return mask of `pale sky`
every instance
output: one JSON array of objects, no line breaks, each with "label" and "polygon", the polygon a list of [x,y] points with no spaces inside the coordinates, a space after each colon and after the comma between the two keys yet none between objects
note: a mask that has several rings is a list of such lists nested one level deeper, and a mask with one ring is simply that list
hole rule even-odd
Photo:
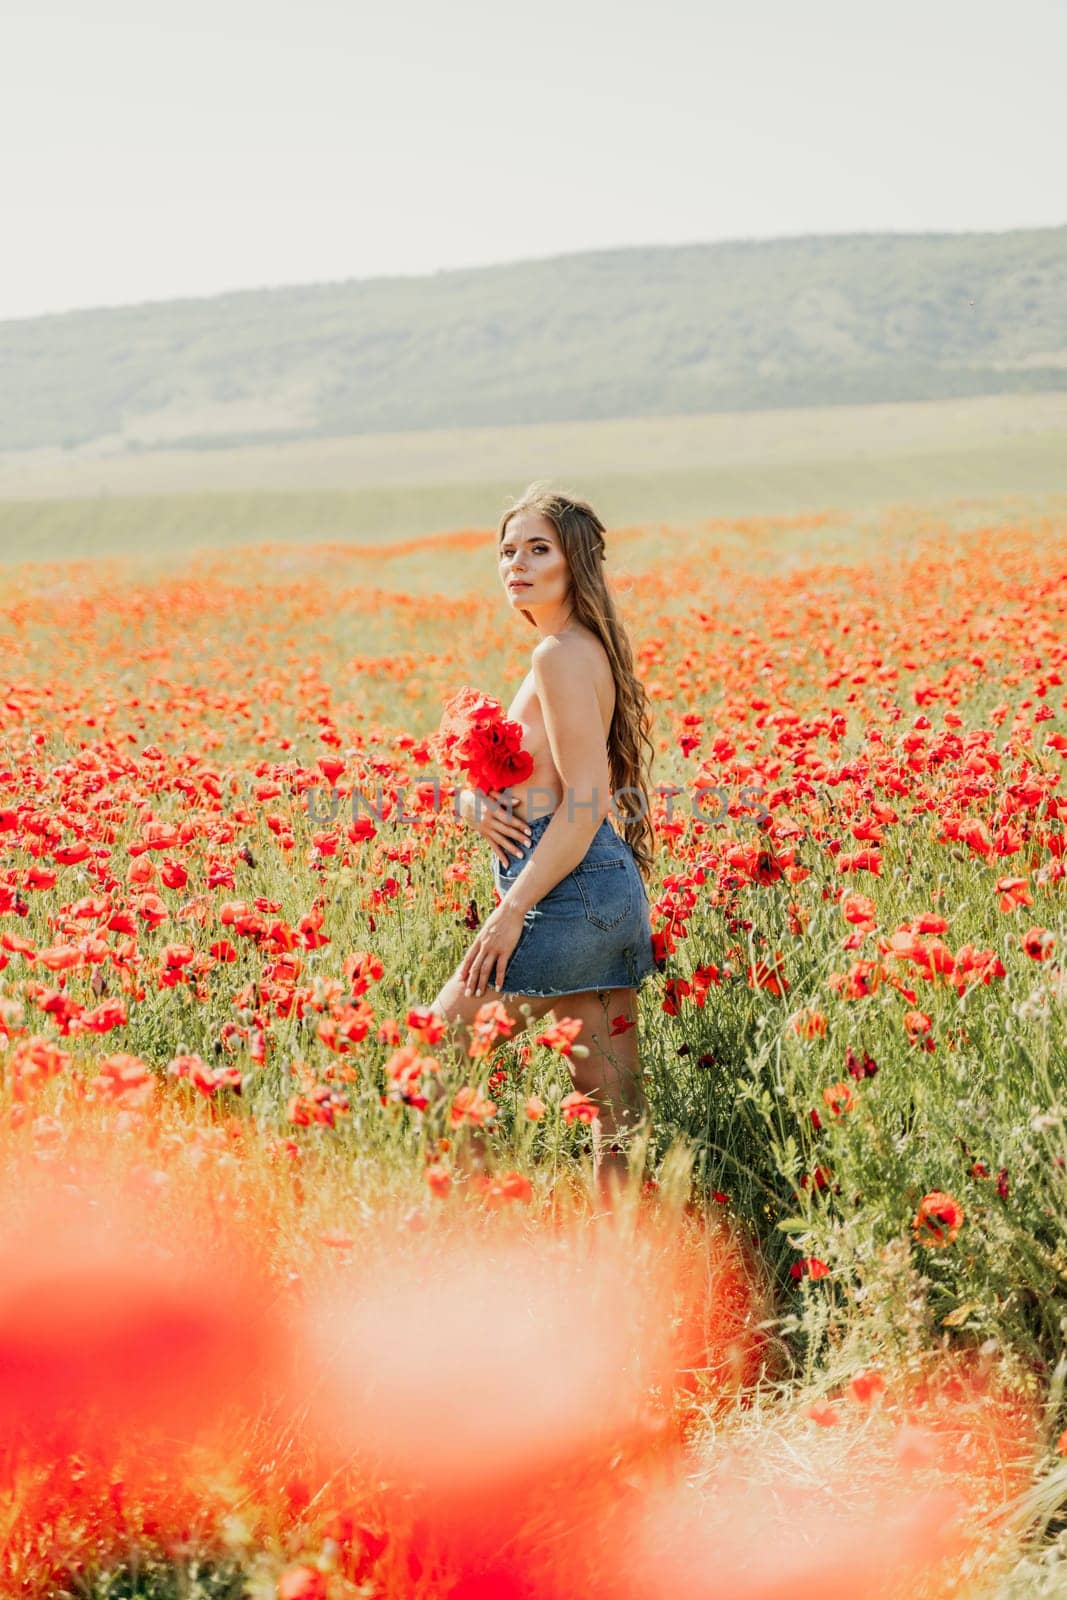
[{"label": "pale sky", "polygon": [[377,0],[0,0],[0,319],[249,288],[445,269],[629,245],[847,232],[996,230],[1067,223],[1067,0],[629,0]]}]

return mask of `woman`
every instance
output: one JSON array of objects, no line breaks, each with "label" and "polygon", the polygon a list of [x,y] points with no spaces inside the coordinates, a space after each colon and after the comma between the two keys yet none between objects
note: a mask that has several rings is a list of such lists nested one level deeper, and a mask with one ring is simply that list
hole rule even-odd
[{"label": "woman", "polygon": [[[628,1168],[622,1136],[647,1114],[638,1053],[636,991],[655,968],[645,880],[651,868],[653,839],[646,770],[653,754],[648,697],[633,670],[631,646],[604,578],[605,528],[589,504],[535,483],[505,512],[498,529],[498,571],[508,602],[538,634],[528,674],[506,715],[524,728],[523,745],[535,762],[527,783],[486,795],[466,788],[460,798],[461,814],[494,848],[494,881],[501,898],[431,1007],[455,1028],[457,1049],[465,1051],[473,1016],[488,998],[499,1000],[519,1030],[548,1013],[582,1021],[578,1041],[589,1054],[568,1061],[575,1087],[595,1102],[609,1149],[598,1161],[598,1172],[621,1174]],[[609,820],[613,804],[620,831]]]}]

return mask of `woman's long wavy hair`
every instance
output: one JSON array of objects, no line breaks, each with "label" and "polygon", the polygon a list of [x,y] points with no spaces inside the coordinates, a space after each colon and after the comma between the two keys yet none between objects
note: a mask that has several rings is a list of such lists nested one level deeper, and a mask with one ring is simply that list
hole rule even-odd
[{"label": "woman's long wavy hair", "polygon": [[[608,654],[617,693],[608,739],[608,759],[614,810],[621,834],[631,846],[638,867],[647,883],[652,871],[655,833],[651,818],[650,775],[655,749],[651,736],[652,719],[649,698],[634,670],[632,646],[605,578],[605,527],[589,503],[535,481],[504,511],[498,527],[498,547],[511,518],[523,510],[543,515],[554,526],[569,567],[574,617],[597,635]],[[532,626],[537,626],[529,610],[521,612]]]}]

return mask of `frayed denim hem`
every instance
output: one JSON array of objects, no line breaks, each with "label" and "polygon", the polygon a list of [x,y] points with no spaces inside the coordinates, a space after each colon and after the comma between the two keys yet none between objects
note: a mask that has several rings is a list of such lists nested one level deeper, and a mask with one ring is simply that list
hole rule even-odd
[{"label": "frayed denim hem", "polygon": [[492,983],[486,984],[486,990],[493,989],[496,994],[512,999],[533,998],[563,998],[573,994],[595,993],[616,988],[633,988],[638,993],[646,982],[656,974],[657,969],[653,966],[639,978],[622,983],[616,984],[603,982],[596,984],[549,991],[526,988],[519,990],[510,990],[506,988],[498,991]]}]

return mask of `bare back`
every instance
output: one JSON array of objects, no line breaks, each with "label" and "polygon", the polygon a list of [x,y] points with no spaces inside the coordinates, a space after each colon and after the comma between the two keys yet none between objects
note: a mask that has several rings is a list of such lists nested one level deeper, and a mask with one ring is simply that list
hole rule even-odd
[{"label": "bare back", "polygon": [[[564,785],[553,758],[532,667],[506,712],[507,719],[520,723],[523,729],[523,747],[531,754],[534,764],[531,775],[523,783],[501,791],[501,800],[511,799],[514,813],[528,821],[558,808],[564,798]],[[610,662],[602,643],[591,630],[581,629],[572,648],[573,671],[591,674],[596,692],[602,725],[600,729],[590,728],[590,738],[601,737],[606,747],[614,710],[616,691]]]}]

